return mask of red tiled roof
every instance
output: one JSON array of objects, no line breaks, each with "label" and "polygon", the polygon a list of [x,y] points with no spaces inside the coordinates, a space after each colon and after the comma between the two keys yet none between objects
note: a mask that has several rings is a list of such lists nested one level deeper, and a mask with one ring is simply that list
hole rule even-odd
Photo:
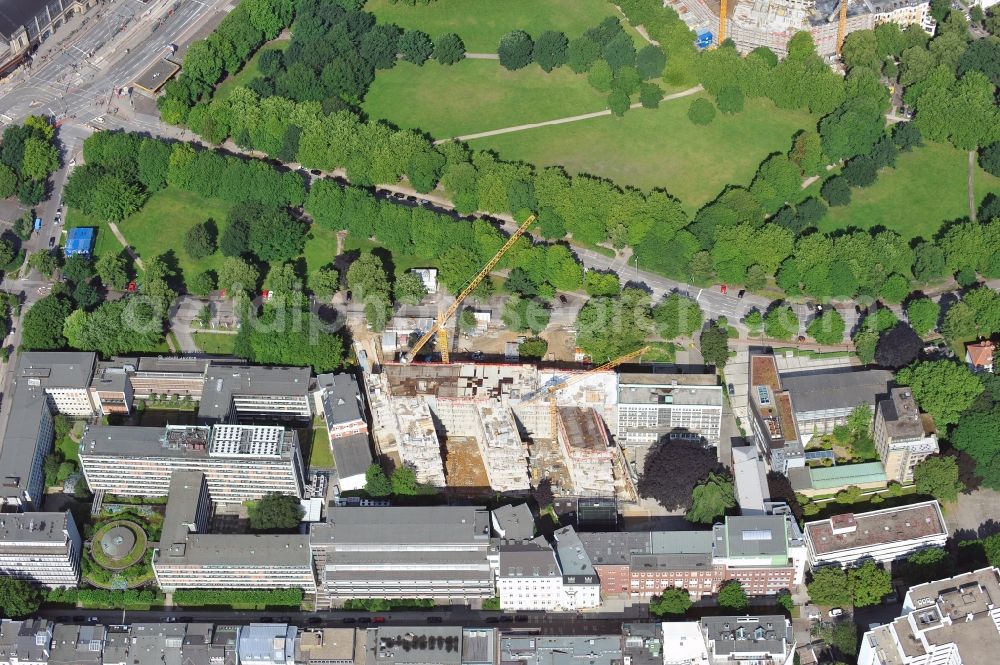
[{"label": "red tiled roof", "polygon": [[966,346],[969,361],[973,366],[980,367],[991,366],[993,363],[993,355],[995,347],[993,341],[985,341],[974,344],[969,344]]}]

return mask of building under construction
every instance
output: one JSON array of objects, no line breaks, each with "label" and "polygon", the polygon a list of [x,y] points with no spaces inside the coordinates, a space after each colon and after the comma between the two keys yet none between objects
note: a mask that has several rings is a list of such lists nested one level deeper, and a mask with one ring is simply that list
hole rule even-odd
[{"label": "building under construction", "polygon": [[[375,440],[381,454],[413,467],[420,481],[459,489],[486,480],[492,490],[503,492],[527,492],[533,479],[550,478],[557,494],[635,497],[635,474],[626,463],[621,446],[656,444],[658,434],[669,435],[671,418],[661,416],[657,427],[632,416],[635,405],[627,404],[628,417],[619,424],[620,394],[633,394],[635,382],[657,386],[667,380],[670,393],[690,381],[701,391],[712,391],[715,374],[663,375],[663,371],[650,373],[568,370],[533,365],[459,362],[451,364],[383,364],[380,373],[367,375],[369,398],[375,418]],[[684,419],[702,429],[683,429],[717,444],[721,407],[721,386],[715,386],[714,406],[703,419]],[[647,409],[688,408],[659,395]],[[553,466],[565,467],[565,473],[552,480]],[[468,458],[477,453],[481,461]]]},{"label": "building under construction", "polygon": [[763,45],[781,56],[787,55],[787,42],[798,32],[803,31],[811,33],[817,51],[821,56],[830,57],[837,53],[841,1],[847,1],[843,35],[857,30],[872,29],[882,23],[896,23],[903,27],[916,24],[933,35],[934,23],[930,16],[928,0],[730,0],[722,4],[726,7],[725,32],[719,30],[721,9],[719,0],[665,0],[665,5],[674,8],[689,27],[697,32],[708,30],[718,36],[732,39],[740,51],[745,53]]}]

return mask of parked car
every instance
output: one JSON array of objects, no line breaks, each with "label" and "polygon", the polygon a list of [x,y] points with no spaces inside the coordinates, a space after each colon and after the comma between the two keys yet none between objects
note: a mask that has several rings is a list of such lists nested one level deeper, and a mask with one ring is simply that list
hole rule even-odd
[{"label": "parked car", "polygon": [[844,613],[841,608],[832,608],[828,614],[830,618],[834,618],[842,616]]},{"label": "parked car", "polygon": [[729,383],[727,387],[728,388],[728,392],[730,396],[734,396],[735,392],[734,384],[733,383]]},{"label": "parked car", "polygon": [[48,242],[48,248],[50,249],[54,248],[55,244],[55,237],[50,237],[49,241]]},{"label": "parked car", "polygon": [[376,616],[372,618],[372,622],[378,624],[385,623],[386,619],[385,617],[381,616]]},{"label": "parked car", "polygon": [[558,296],[560,303],[565,304],[569,303],[568,302],[568,298],[564,295],[560,295]]},{"label": "parked car", "polygon": [[528,622],[529,618],[527,616],[523,615],[516,615],[515,618],[515,622],[523,623]]},{"label": "parked car", "polygon": [[513,617],[508,615],[502,615],[498,618],[500,622],[508,623],[513,621]]},{"label": "parked car", "polygon": [[352,617],[345,617],[342,621],[342,623],[347,624],[353,624],[357,623],[357,619],[356,619]]},{"label": "parked car", "polygon": [[811,620],[820,620],[822,617],[821,613],[817,610],[813,611],[808,614],[808,619]]},{"label": "parked car", "polygon": [[310,172],[313,176],[320,176],[322,172],[318,169],[311,169]]},{"label": "parked car", "polygon": [[426,618],[427,623],[438,624],[443,623],[443,618],[438,616],[430,616]]},{"label": "parked car", "polygon": [[356,621],[361,624],[368,624],[372,622],[371,618],[365,617],[361,617]]},{"label": "parked car", "polygon": [[746,291],[745,289],[741,289],[738,293],[737,295],[738,299],[743,299],[745,295]]},{"label": "parked car", "polygon": [[720,291],[723,295],[727,294],[728,290],[728,285],[724,284],[720,285]]}]

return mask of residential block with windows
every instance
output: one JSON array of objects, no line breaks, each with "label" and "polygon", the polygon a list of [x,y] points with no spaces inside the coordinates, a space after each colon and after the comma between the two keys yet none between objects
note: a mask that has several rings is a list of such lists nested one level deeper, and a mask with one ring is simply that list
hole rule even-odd
[{"label": "residential block with windows", "polygon": [[930,415],[920,413],[909,388],[893,388],[887,398],[879,400],[875,414],[874,437],[877,451],[884,466],[887,479],[902,483],[913,483],[913,473],[916,466],[929,456],[940,452],[934,423]]},{"label": "residential block with windows", "polygon": [[805,533],[809,564],[813,567],[828,564],[853,565],[866,559],[887,563],[904,558],[918,550],[930,547],[943,547],[950,535],[937,500],[915,504],[861,513],[843,513],[827,519],[805,523]]},{"label": "residential block with windows", "polygon": [[617,439],[622,445],[655,443],[671,432],[694,433],[704,438],[713,445],[718,445],[720,433],[723,397],[722,390],[714,373],[668,374],[620,372],[618,376],[618,414]]},{"label": "residential block with windows", "polygon": [[84,433],[80,445],[80,462],[91,490],[131,496],[165,496],[168,492],[172,473],[180,469],[204,472],[214,502],[236,503],[259,498],[268,493],[279,493],[301,497],[303,490],[303,465],[296,432],[280,426],[240,425],[143,427],[105,426],[92,426]]},{"label": "residential block with windows", "polygon": [[79,581],[82,540],[71,513],[52,512],[8,513],[0,515],[0,575],[25,580],[47,587],[76,587]]}]

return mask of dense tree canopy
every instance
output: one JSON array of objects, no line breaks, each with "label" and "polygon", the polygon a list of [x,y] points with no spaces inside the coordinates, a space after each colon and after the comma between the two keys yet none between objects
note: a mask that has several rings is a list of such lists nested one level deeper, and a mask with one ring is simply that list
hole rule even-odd
[{"label": "dense tree canopy", "polygon": [[939,428],[958,422],[959,417],[983,390],[982,382],[963,364],[947,360],[921,361],[900,370],[896,380],[902,385],[910,386],[914,397],[921,409],[932,415]]},{"label": "dense tree canopy", "polygon": [[274,493],[269,493],[257,501],[249,512],[249,518],[251,529],[258,532],[277,532],[286,531],[297,528],[304,513],[304,511],[297,496]]}]

